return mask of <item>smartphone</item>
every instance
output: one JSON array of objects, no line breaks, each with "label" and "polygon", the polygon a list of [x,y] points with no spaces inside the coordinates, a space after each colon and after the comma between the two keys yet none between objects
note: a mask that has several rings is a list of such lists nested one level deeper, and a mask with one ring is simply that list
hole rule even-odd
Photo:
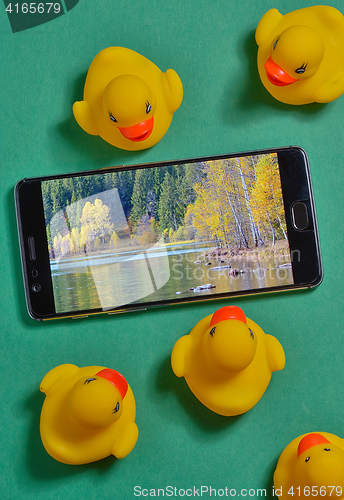
[{"label": "smartphone", "polygon": [[307,154],[300,146],[140,165],[121,166],[86,172],[20,180],[15,187],[16,210],[27,306],[31,317],[38,320],[86,316],[97,313],[113,313],[253,294],[315,287],[322,281],[322,267],[314,203]]}]

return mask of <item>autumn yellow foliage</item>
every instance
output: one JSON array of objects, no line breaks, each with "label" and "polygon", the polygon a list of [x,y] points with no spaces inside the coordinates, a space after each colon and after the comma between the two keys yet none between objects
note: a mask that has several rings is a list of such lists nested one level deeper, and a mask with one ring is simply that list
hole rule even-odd
[{"label": "autumn yellow foliage", "polygon": [[249,248],[261,246],[268,242],[273,243],[278,239],[286,238],[286,226],[279,172],[276,154],[268,154],[257,157],[250,156],[225,160],[216,160],[205,162],[206,174],[202,180],[194,185],[196,196],[195,202],[187,207],[185,218],[186,225],[192,223],[196,230],[199,239],[215,239],[220,246],[227,247]]}]

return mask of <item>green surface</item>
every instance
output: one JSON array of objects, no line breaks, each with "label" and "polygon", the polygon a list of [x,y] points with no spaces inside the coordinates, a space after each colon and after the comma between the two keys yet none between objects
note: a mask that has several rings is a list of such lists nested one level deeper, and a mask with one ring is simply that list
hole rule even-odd
[{"label": "green surface", "polygon": [[[344,148],[343,133],[344,96],[329,105],[288,106],[275,101],[263,88],[257,75],[254,30],[261,16],[272,6],[286,13],[285,2],[216,0],[161,1],[81,0],[67,13],[47,23],[14,34],[2,4],[0,18],[1,75],[0,164],[2,192],[0,238],[1,298],[1,452],[0,499],[127,500],[135,497],[134,486],[157,490],[169,486],[200,491],[201,485],[218,489],[266,489],[270,499],[272,475],[278,457],[287,443],[300,434],[320,429],[344,437],[344,409],[342,391],[344,379],[343,346],[343,232],[342,207],[344,186],[343,163]],[[325,275],[324,281],[317,290],[186,306],[118,316],[99,316],[83,320],[40,323],[30,319],[26,312],[19,257],[13,197],[14,184],[23,177],[70,172],[113,165],[175,159],[287,145],[302,145],[309,155],[315,195]],[[170,367],[170,352],[177,339],[188,332],[201,318],[228,303],[240,305],[249,317],[280,340],[286,352],[286,369],[275,374],[265,396],[250,412],[238,418],[224,418],[210,412],[193,397],[183,380],[175,378]],[[139,439],[134,451],[122,461],[112,458],[86,466],[66,466],[55,461],[46,454],[39,437],[39,416],[43,398],[38,386],[45,373],[58,364],[70,362],[80,366],[99,365],[115,368],[126,376],[136,396]],[[151,150],[135,153],[117,150],[99,138],[89,136],[78,127],[70,111],[73,101],[81,98],[84,79],[91,60],[103,48],[113,45],[126,46],[146,56],[164,70],[171,67],[179,73],[184,85],[184,99],[166,136]],[[288,11],[313,4],[287,1]],[[339,0],[330,4],[341,9]]]}]

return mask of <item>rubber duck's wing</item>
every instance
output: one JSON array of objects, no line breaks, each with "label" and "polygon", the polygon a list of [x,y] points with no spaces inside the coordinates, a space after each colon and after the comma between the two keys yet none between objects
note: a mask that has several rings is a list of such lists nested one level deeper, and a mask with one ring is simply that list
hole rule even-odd
[{"label": "rubber duck's wing", "polygon": [[171,357],[171,363],[173,371],[177,377],[182,377],[187,375],[187,360],[192,349],[193,343],[190,335],[185,335],[178,340],[174,346]]},{"label": "rubber duck's wing", "polygon": [[344,92],[344,72],[340,72],[342,73],[337,74],[332,77],[329,77],[324,85],[316,89],[314,97],[315,102],[321,103],[325,103],[330,102],[340,97]]},{"label": "rubber duck's wing", "polygon": [[272,335],[266,334],[266,346],[267,354],[269,365],[272,371],[272,372],[282,370],[285,365],[285,354],[282,346],[278,340],[274,337]]},{"label": "rubber duck's wing", "polygon": [[48,395],[49,393],[60,385],[60,383],[69,378],[77,372],[80,368],[75,365],[71,364],[63,364],[54,368],[47,373],[44,377],[40,385],[40,391]]},{"label": "rubber duck's wing", "polygon": [[80,127],[86,132],[91,135],[99,135],[99,130],[96,119],[87,101],[78,101],[73,104],[73,113],[76,120]]},{"label": "rubber duck's wing", "polygon": [[320,6],[316,6],[316,10],[318,17],[325,26],[330,30],[336,30],[340,27],[344,30],[344,17],[342,13],[334,7],[322,5],[318,5]]},{"label": "rubber duck's wing", "polygon": [[275,489],[276,490],[282,487],[282,485],[284,489],[289,483],[289,471],[287,467],[283,467],[279,464],[277,464],[277,468],[276,469],[273,477],[273,481]]},{"label": "rubber duck's wing", "polygon": [[125,457],[131,452],[135,445],[137,441],[138,437],[138,428],[135,422],[130,422],[123,430],[119,438],[113,446],[111,452],[115,456],[120,459]]},{"label": "rubber duck's wing", "polygon": [[181,80],[178,74],[172,69],[168,69],[165,73],[162,74],[162,80],[163,88],[166,100],[167,107],[172,114],[180,107],[183,97],[183,88]]},{"label": "rubber duck's wing", "polygon": [[259,22],[256,30],[255,37],[257,45],[259,46],[272,43],[275,30],[282,20],[283,16],[277,9],[273,8],[266,12]]}]

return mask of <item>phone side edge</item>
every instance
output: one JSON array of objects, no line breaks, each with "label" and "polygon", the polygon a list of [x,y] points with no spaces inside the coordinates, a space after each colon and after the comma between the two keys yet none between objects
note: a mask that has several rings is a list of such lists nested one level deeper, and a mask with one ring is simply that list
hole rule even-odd
[{"label": "phone side edge", "polygon": [[308,187],[310,195],[310,204],[312,212],[313,225],[317,254],[319,266],[319,272],[317,277],[308,287],[312,289],[318,286],[322,283],[324,276],[322,256],[321,251],[320,238],[315,200],[311,172],[309,158],[307,153],[303,147],[297,146],[297,148],[301,151],[305,158],[305,162],[307,171],[307,177]]},{"label": "phone side edge", "polygon": [[19,246],[21,265],[23,279],[25,300],[26,304],[27,311],[30,317],[31,318],[38,321],[42,321],[43,319],[35,314],[32,307],[29,294],[29,285],[28,281],[27,268],[25,258],[24,244],[22,226],[22,220],[20,208],[19,192],[20,188],[27,180],[26,178],[20,180],[15,184],[14,191],[15,212],[16,214],[17,230]]}]

